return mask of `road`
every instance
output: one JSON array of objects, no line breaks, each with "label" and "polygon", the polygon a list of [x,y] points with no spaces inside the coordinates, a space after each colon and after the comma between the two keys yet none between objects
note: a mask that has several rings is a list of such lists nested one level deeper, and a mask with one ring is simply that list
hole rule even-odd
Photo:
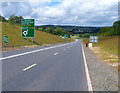
[{"label": "road", "polygon": [[3,91],[88,91],[88,87],[86,73],[83,56],[82,51],[82,47],[80,41],[76,41],[78,42],[75,42],[64,44],[46,47],[38,48],[40,47],[35,48],[18,50],[9,52],[3,52],[3,56],[0,60],[2,60],[2,82],[3,80],[2,87]]}]

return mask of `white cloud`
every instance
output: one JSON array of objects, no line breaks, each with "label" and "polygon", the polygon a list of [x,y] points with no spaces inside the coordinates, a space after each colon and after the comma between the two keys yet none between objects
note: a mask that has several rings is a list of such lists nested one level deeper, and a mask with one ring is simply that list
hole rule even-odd
[{"label": "white cloud", "polygon": [[116,16],[112,16],[111,19],[113,19],[117,20],[119,18]]},{"label": "white cloud", "polygon": [[35,18],[36,20],[36,24],[65,24],[82,25],[90,26],[105,25],[112,25],[113,22],[116,21],[118,12],[117,7],[118,0],[90,0],[92,1],[86,0],[69,0],[71,1],[65,0],[60,0],[60,3],[53,4],[52,0],[48,0],[49,3],[45,2],[28,2],[10,3],[4,3],[2,4],[2,8],[3,12],[2,15],[7,18],[8,17],[13,14],[18,15],[20,15],[26,18]]}]

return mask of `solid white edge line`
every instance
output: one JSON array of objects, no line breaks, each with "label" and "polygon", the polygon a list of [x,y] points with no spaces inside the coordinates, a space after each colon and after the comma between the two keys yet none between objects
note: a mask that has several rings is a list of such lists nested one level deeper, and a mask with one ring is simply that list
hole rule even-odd
[{"label": "solid white edge line", "polygon": [[22,70],[25,71],[35,66],[36,66],[36,64],[32,64],[34,65],[31,65],[27,67],[24,69]]},{"label": "solid white edge line", "polygon": [[36,50],[23,53],[18,54],[5,57],[1,58],[0,59],[1,60],[7,59],[15,57],[24,55],[37,52],[50,49],[59,47],[64,46],[69,44],[67,43],[68,44],[64,44],[56,46],[45,48]]},{"label": "solid white edge line", "polygon": [[93,92],[93,90],[91,82],[89,73],[86,60],[84,51],[83,46],[81,43],[82,47],[82,50],[84,62],[86,74],[87,78],[88,90],[89,91]]}]

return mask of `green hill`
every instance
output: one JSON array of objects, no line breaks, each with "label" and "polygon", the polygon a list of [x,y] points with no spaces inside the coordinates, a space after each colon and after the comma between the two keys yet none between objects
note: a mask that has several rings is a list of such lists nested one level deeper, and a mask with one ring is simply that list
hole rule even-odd
[{"label": "green hill", "polygon": [[[0,25],[2,24],[2,46],[3,48],[7,45],[7,47],[15,47],[22,46],[37,45],[52,44],[61,43],[70,42],[73,40],[71,39],[66,39],[66,40],[61,38],[61,37],[47,33],[46,32],[38,31],[36,29],[35,34],[34,43],[32,43],[32,38],[27,38],[29,39],[23,38],[21,36],[21,27],[9,24],[10,23],[3,22],[3,23],[0,23]],[[3,43],[3,38],[4,36],[8,36],[9,38],[9,42],[10,43],[6,44]]]}]

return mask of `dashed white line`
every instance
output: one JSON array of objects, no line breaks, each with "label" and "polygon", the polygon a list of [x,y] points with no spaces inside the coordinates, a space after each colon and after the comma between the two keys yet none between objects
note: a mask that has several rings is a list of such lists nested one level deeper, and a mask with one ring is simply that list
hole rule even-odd
[{"label": "dashed white line", "polygon": [[45,48],[32,51],[22,53],[9,56],[0,58],[0,60],[3,60],[16,57],[25,55],[37,52],[46,50],[55,48],[67,45],[69,44],[67,43],[68,44],[64,44],[56,46]]},{"label": "dashed white line", "polygon": [[64,50],[66,50],[65,48]]},{"label": "dashed white line", "polygon": [[34,65],[31,65],[23,69],[23,71],[25,71],[35,66],[36,66],[36,64],[32,64]]},{"label": "dashed white line", "polygon": [[59,53],[54,53],[54,55],[57,55]]}]

